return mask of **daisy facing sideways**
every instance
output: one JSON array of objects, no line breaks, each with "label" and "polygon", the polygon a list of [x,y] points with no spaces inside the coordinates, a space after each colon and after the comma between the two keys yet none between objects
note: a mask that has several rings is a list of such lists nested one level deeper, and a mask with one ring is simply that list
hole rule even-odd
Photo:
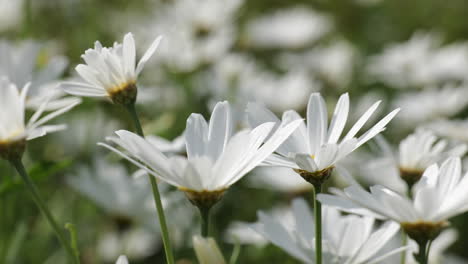
[{"label": "daisy facing sideways", "polygon": [[231,114],[229,102],[220,102],[215,106],[209,124],[200,114],[193,114],[188,118],[185,136],[187,157],[177,155],[168,157],[146,139],[128,131],[121,130],[116,132],[118,137],[111,137],[107,140],[114,143],[123,148],[123,152],[109,145],[102,143],[98,143],[117,153],[154,176],[184,191],[193,204],[199,207],[210,207],[219,200],[227,189],[266,159],[279,146],[288,138],[300,124],[302,120],[297,120],[280,127],[267,139],[274,127],[274,123],[264,123],[250,130],[243,130],[233,134],[234,123]]},{"label": "daisy facing sideways", "polygon": [[[341,135],[345,127],[349,111],[349,97],[347,93],[342,95],[338,101],[329,127],[328,124],[328,115],[325,101],[319,93],[314,93],[310,96],[307,108],[307,126],[302,122],[299,127],[276,151],[277,153],[268,158],[265,163],[272,166],[280,166],[292,168],[302,176],[306,180],[314,185],[320,185],[329,177],[332,170],[337,162],[348,155],[360,146],[384,130],[386,126],[393,118],[398,113],[399,109],[395,109],[381,120],[369,130],[360,136],[356,137],[358,133],[378,107],[381,101],[379,101],[373,104],[358,120],[351,128],[344,138],[340,140]],[[249,104],[247,108],[249,124],[254,127],[265,122],[275,122],[278,128],[280,123],[287,123],[300,118],[299,114],[292,110],[284,112],[281,122],[270,110],[256,104]]]},{"label": "daisy facing sideways", "polygon": [[39,108],[31,117],[27,123],[25,123],[25,103],[29,87],[28,83],[20,92],[17,88],[16,85],[10,82],[7,77],[0,77],[0,156],[6,160],[20,159],[26,147],[26,141],[46,135],[48,133],[65,129],[66,125],[44,125],[50,120],[68,111],[80,102],[75,101],[44,116],[42,116],[48,104],[48,100],[43,101]]},{"label": "daisy facing sideways", "polygon": [[429,241],[434,240],[447,225],[450,218],[468,211],[468,175],[462,176],[461,162],[460,158],[452,157],[442,163],[440,168],[436,163],[427,168],[419,182],[413,188],[413,200],[382,186],[377,185],[370,188],[370,193],[356,184],[344,189],[344,191],[334,190],[335,196],[322,194],[317,197],[324,204],[337,207],[343,211],[365,215],[370,215],[380,219],[390,219],[400,224],[405,232],[421,246],[425,246]]},{"label": "daisy facing sideways", "polygon": [[103,47],[99,41],[96,41],[94,49],[88,49],[82,56],[86,64],[80,64],[75,68],[78,73],[84,80],[84,82],[66,82],[62,83],[62,87],[67,93],[78,96],[99,97],[109,97],[114,103],[126,105],[134,103],[136,99],[137,91],[136,83],[138,75],[141,73],[146,63],[151,57],[156,50],[162,37],[160,36],[156,38],[140,60],[136,66],[136,54],[135,43],[132,33],[127,33],[124,37],[123,44],[118,43],[114,43],[113,47]]}]

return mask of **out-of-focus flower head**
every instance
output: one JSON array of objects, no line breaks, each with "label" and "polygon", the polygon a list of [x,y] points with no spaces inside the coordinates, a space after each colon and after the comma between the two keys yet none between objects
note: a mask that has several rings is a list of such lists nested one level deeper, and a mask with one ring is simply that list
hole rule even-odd
[{"label": "out-of-focus flower head", "polygon": [[46,110],[55,110],[80,100],[76,98],[64,97],[65,93],[58,87],[59,83],[59,79],[64,72],[68,64],[68,60],[64,56],[51,55],[44,49],[45,45],[37,42],[30,41],[26,41],[19,43],[15,43],[5,40],[0,40],[0,75],[6,76],[21,90],[28,82],[31,83],[26,102],[26,107],[35,109],[39,108],[43,101],[48,100]]},{"label": "out-of-focus flower head", "polygon": [[311,44],[321,38],[332,29],[332,20],[327,16],[305,7],[294,7],[287,9],[282,9],[271,14],[267,14],[254,19],[247,24],[246,35],[246,39],[247,45],[260,48],[281,48],[292,49],[301,48]]}]

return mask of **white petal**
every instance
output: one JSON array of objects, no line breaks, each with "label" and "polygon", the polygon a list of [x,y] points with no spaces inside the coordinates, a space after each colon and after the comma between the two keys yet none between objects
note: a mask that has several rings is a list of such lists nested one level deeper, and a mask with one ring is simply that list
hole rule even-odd
[{"label": "white petal", "polygon": [[349,97],[347,92],[340,97],[336,106],[335,109],[331,123],[329,128],[328,137],[328,143],[337,143],[338,140],[346,124],[347,119],[349,111]]},{"label": "white petal", "polygon": [[108,96],[107,92],[103,88],[86,84],[82,83],[74,82],[65,82],[60,85],[60,86],[66,93],[78,96],[100,97],[103,97]]},{"label": "white petal", "polygon": [[326,105],[322,97],[319,93],[314,93],[310,96],[307,108],[307,124],[309,141],[310,151],[311,154],[316,154],[320,148],[323,143],[325,142],[327,129],[328,118]]},{"label": "white petal", "polygon": [[156,50],[162,38],[162,36],[158,36],[153,42],[138,63],[136,71],[136,76],[138,76],[140,74],[144,67],[146,63],[151,57]]}]

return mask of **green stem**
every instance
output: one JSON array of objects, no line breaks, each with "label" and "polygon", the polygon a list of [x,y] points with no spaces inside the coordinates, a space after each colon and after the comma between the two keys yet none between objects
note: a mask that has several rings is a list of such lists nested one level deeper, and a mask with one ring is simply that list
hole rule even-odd
[{"label": "green stem", "polygon": [[79,264],[80,262],[79,258],[75,255],[73,250],[67,242],[63,233],[61,229],[50,212],[48,208],[45,203],[41,197],[37,188],[32,181],[27,173],[21,160],[19,159],[13,159],[9,161],[14,166],[21,177],[32,196],[35,203],[47,220],[52,227],[55,232],[58,239],[62,245],[65,249],[72,263]]},{"label": "green stem", "polygon": [[417,254],[413,254],[415,255],[415,259],[417,260],[419,264],[428,264],[428,245],[428,241],[417,241],[419,248],[419,250]]},{"label": "green stem", "polygon": [[240,254],[241,249],[241,245],[239,241],[236,241],[232,254],[229,261],[229,264],[234,264],[236,263],[238,258]]},{"label": "green stem", "polygon": [[142,137],[144,137],[144,133],[142,129],[142,128],[138,115],[136,111],[135,104],[130,104],[125,106],[130,115],[134,123],[137,134],[141,136]]},{"label": "green stem", "polygon": [[[408,237],[406,233],[402,232],[402,246],[406,246],[408,242]],[[400,264],[401,262],[401,264],[405,264],[406,262],[406,251],[402,251],[401,256]]]},{"label": "green stem", "polygon": [[207,237],[209,236],[210,218],[210,208],[204,208],[200,207],[199,209],[201,216],[202,221],[201,222],[201,235],[206,238]]},{"label": "green stem", "polygon": [[[158,215],[160,227],[162,234],[162,238],[165,252],[166,256],[166,260],[168,264],[174,264],[174,258],[170,240],[164,211],[161,200],[160,194],[156,180],[154,177],[148,174],[148,177],[151,183],[153,195]],[[144,137],[144,135],[141,124],[136,111],[135,105],[134,103],[126,106],[126,107],[134,122],[135,127],[138,134],[142,137]]]},{"label": "green stem", "polygon": [[315,242],[316,264],[322,264],[322,211],[321,204],[317,199],[317,195],[322,192],[322,188],[321,183],[320,185],[314,186],[313,195],[314,208],[315,226]]}]

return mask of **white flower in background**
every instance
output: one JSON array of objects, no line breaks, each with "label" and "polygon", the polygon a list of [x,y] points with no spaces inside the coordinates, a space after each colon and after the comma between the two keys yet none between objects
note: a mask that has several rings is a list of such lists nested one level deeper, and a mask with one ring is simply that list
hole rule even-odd
[{"label": "white flower in background", "polygon": [[226,263],[222,254],[215,240],[210,237],[206,238],[199,236],[193,236],[193,244],[196,255],[198,260],[200,264],[224,264]]},{"label": "white flower in background", "polygon": [[353,47],[350,43],[343,41],[335,41],[328,45],[318,46],[308,51],[300,53],[284,53],[279,56],[277,63],[282,69],[301,69],[314,77],[314,78],[323,82],[328,86],[336,87],[340,89],[348,86],[351,81],[355,62],[357,55]]},{"label": "white flower in background", "polygon": [[0,32],[5,31],[11,30],[20,25],[21,21],[23,17],[24,5],[23,0],[17,0],[13,1],[11,0],[0,0]]},{"label": "white flower in background", "polygon": [[[153,253],[158,247],[160,243],[159,228],[154,202],[151,192],[151,187],[146,177],[141,177],[145,171],[138,171],[130,175],[125,167],[120,164],[113,164],[103,159],[97,158],[92,166],[80,166],[75,174],[67,175],[67,182],[70,187],[78,191],[114,217],[135,224],[135,228],[122,234],[115,232],[106,233],[101,239],[100,253],[107,260],[115,258],[117,253],[124,252],[133,257],[143,258]],[[166,213],[171,220],[169,226],[172,240],[175,246],[181,246],[184,242],[184,236],[192,226],[192,221],[195,215],[190,205],[180,192],[169,191],[168,185],[160,184],[159,188],[161,193],[163,207],[172,209]],[[147,242],[145,247],[140,246],[136,247],[134,242],[139,236],[141,242],[147,233],[150,237],[143,240]]]},{"label": "white flower in background", "polygon": [[110,97],[115,103],[126,104],[135,102],[137,90],[136,86],[137,78],[143,69],[146,63],[151,57],[158,47],[161,37],[156,38],[136,65],[136,56],[135,43],[132,33],[127,33],[124,37],[123,44],[115,43],[111,48],[103,47],[99,41],[95,41],[95,48],[86,50],[82,57],[86,64],[80,64],[75,68],[78,73],[84,80],[84,82],[66,82],[62,83],[62,87],[67,93],[79,96],[102,97]]},{"label": "white flower in background", "polygon": [[335,189],[333,192],[338,196],[326,195],[319,195],[318,199],[324,204],[338,207],[343,211],[372,216],[381,219],[390,219],[401,224],[406,233],[413,238],[416,236],[427,235],[426,239],[434,239],[438,234],[447,224],[447,220],[468,210],[468,195],[466,191],[468,187],[468,178],[466,175],[462,177],[460,158],[453,157],[446,160],[440,167],[436,163],[427,168],[419,182],[414,185],[412,194],[415,200],[411,200],[405,196],[379,185],[372,186],[369,193],[358,185],[353,185],[341,191]]},{"label": "white flower in background", "polygon": [[[380,102],[377,102],[369,108],[353,126],[343,139],[339,142],[340,137],[346,124],[349,111],[349,98],[347,93],[342,95],[338,101],[329,129],[328,126],[328,115],[325,102],[319,93],[313,93],[310,97],[307,109],[307,126],[303,123],[282,146],[277,149],[277,154],[271,156],[265,163],[272,166],[281,166],[295,169],[309,182],[313,180],[312,178],[327,178],[332,169],[337,162],[348,155],[360,146],[384,130],[386,126],[397,113],[399,109],[394,110],[361,136],[356,139],[356,135],[377,108]],[[271,112],[267,109],[255,104],[249,104],[247,111],[250,125],[255,126],[264,122],[274,122],[279,124],[280,120]],[[293,120],[300,118],[297,112],[291,110],[284,113],[282,119],[282,123],[287,123]],[[320,177],[316,175],[312,176],[304,176],[302,172],[321,174]]]},{"label": "white flower in background", "polygon": [[441,119],[428,124],[424,127],[431,130],[436,134],[440,136],[450,138],[455,140],[464,142],[468,142],[468,120],[455,120]]},{"label": "white flower in background", "polygon": [[99,234],[97,244],[97,253],[101,260],[102,261],[111,262],[118,256],[123,253],[132,259],[137,260],[142,260],[154,254],[160,246],[160,237],[147,229],[136,227],[130,227],[124,230],[106,230],[101,234]]},{"label": "white flower in background", "polygon": [[[253,223],[245,222],[241,222],[233,221],[226,230],[224,237],[226,242],[234,244],[238,243],[242,244],[251,245],[255,245],[260,247],[264,246],[270,242],[264,238],[264,236],[257,232],[253,232],[252,227],[260,223],[258,222]],[[294,225],[294,215],[292,211],[290,206],[276,205],[271,209],[265,212],[263,212],[276,221],[280,223],[284,226],[290,226]]]},{"label": "white flower in background", "polygon": [[376,55],[370,58],[367,70],[372,78],[380,80],[389,85],[396,88],[419,87],[438,84],[448,81],[465,81],[468,74],[468,45],[465,43],[456,43],[444,46],[441,46],[442,41],[439,35],[431,33],[419,33],[414,34],[407,42],[392,45],[385,49],[382,54]]},{"label": "white flower in background", "polygon": [[234,23],[236,19],[236,13],[244,2],[240,0],[180,0],[167,2],[154,8],[155,12],[140,26],[143,36],[150,32],[165,35],[167,40],[162,43],[159,52],[161,59],[159,62],[163,63],[175,71],[189,72],[194,70],[203,65],[215,62],[223,57],[230,50],[234,43],[237,34]]},{"label": "white flower in background", "polygon": [[[323,257],[324,263],[348,264],[369,263],[378,263],[382,260],[405,249],[406,248],[393,249],[384,253],[381,250],[399,230],[399,226],[391,221],[384,224],[379,228],[374,230],[374,219],[369,217],[361,217],[352,215],[342,216],[338,211],[324,206],[323,211],[323,223],[324,255]],[[292,204],[292,209],[294,217],[294,223],[286,225],[267,215],[261,212],[258,213],[259,223],[253,226],[254,230],[262,234],[265,238],[291,255],[305,263],[315,263],[314,258],[314,221],[306,202],[302,199],[295,199]]]},{"label": "white flower in background", "polygon": [[332,22],[330,18],[313,10],[303,7],[294,7],[258,17],[251,21],[247,25],[246,32],[247,44],[255,47],[264,48],[301,48],[318,40],[330,31],[332,27]]},{"label": "white flower in background", "polygon": [[120,256],[116,262],[116,264],[127,264],[129,263],[127,257],[122,255],[123,256]]},{"label": "white flower in background", "polygon": [[12,145],[46,135],[48,133],[65,129],[65,125],[44,125],[50,120],[68,111],[79,103],[75,102],[46,115],[42,116],[49,101],[44,101],[41,106],[31,117],[27,123],[25,123],[25,102],[29,87],[29,83],[19,92],[15,84],[11,83],[6,77],[0,77],[0,146],[1,152],[10,147],[7,146]]},{"label": "white flower in background", "polygon": [[79,112],[68,116],[67,123],[68,130],[67,133],[61,133],[57,134],[57,137],[63,147],[63,152],[69,155],[77,155],[82,154],[84,155],[96,152],[98,148],[95,143],[102,140],[107,136],[111,134],[122,126],[119,121],[113,118],[101,111],[93,111],[92,116],[94,118],[89,118],[90,112]]},{"label": "white flower in background", "polygon": [[232,244],[255,245],[260,247],[264,246],[269,242],[265,238],[256,232],[252,232],[251,223],[242,222],[238,221],[232,221],[226,230],[224,235],[225,241]]},{"label": "white flower in background", "polygon": [[213,203],[220,199],[226,189],[236,182],[266,159],[299,125],[301,121],[297,120],[280,127],[269,139],[265,141],[272,131],[274,123],[268,123],[262,124],[251,130],[244,130],[232,135],[232,131],[234,127],[228,102],[220,102],[215,106],[209,124],[200,114],[193,114],[188,118],[185,136],[187,152],[187,157],[175,156],[167,157],[146,139],[127,131],[122,130],[115,133],[119,136],[107,139],[115,143],[124,149],[128,155],[108,145],[99,143],[127,159],[142,169],[168,183],[177,187],[186,193],[192,201],[200,194],[213,196]]},{"label": "white flower in background", "polygon": [[448,84],[439,89],[432,87],[419,92],[404,93],[398,97],[393,101],[393,105],[397,105],[402,108],[402,113],[397,117],[397,121],[408,127],[415,127],[422,123],[452,116],[463,110],[468,104],[468,89],[467,84],[455,85]]},{"label": "white flower in background", "polygon": [[[262,102],[275,111],[284,111],[290,109],[301,109],[307,105],[307,98],[310,92],[319,90],[320,86],[311,79],[307,72],[297,69],[290,70],[281,74],[277,74],[266,70],[258,66],[252,58],[237,54],[231,54],[217,63],[205,78],[208,85],[202,84],[211,88],[210,91],[216,99],[223,99],[228,98],[244,108],[246,103],[250,101],[258,101]],[[282,94],[282,100],[278,100],[277,95]]]},{"label": "white flower in background", "polygon": [[291,169],[283,167],[258,167],[247,177],[248,185],[252,187],[259,188],[288,193],[300,193],[309,191],[313,188],[311,184],[306,181]]},{"label": "white flower in background", "polygon": [[67,181],[68,185],[86,196],[110,213],[116,216],[132,219],[153,219],[154,213],[145,204],[151,201],[151,187],[148,183],[146,178],[137,176],[143,172],[141,171],[137,172],[130,176],[125,167],[119,164],[113,164],[102,159],[97,158],[92,166],[79,166],[76,175],[71,175],[67,176]]},{"label": "white flower in background", "polygon": [[20,89],[28,83],[31,83],[26,101],[26,107],[36,109],[38,109],[45,100],[49,101],[46,110],[55,110],[66,106],[78,101],[78,98],[64,97],[66,95],[62,90],[58,88],[59,83],[58,80],[64,72],[68,64],[67,58],[60,56],[51,56],[48,54],[44,44],[40,44],[32,41],[25,41],[18,44],[4,40],[0,40],[0,74],[5,76]]}]

